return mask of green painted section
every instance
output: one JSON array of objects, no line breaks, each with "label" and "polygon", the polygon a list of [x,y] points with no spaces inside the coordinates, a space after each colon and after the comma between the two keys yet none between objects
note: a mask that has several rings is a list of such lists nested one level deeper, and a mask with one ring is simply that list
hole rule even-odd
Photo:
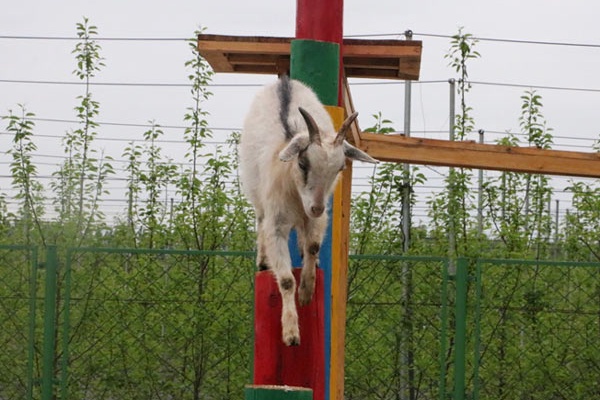
[{"label": "green painted section", "polygon": [[456,268],[456,296],[455,305],[456,309],[455,314],[455,334],[454,387],[453,400],[465,400],[466,376],[466,339],[467,317],[467,303],[468,281],[468,259],[464,258],[458,258]]},{"label": "green painted section", "polygon": [[285,386],[257,387],[249,386],[245,388],[245,400],[313,400],[313,394],[312,390],[304,388],[294,388]]},{"label": "green painted section", "polygon": [[45,270],[46,270],[44,320],[43,356],[42,369],[41,396],[42,400],[52,400],[54,391],[54,371],[55,349],[56,325],[56,314],[55,312],[57,304],[56,299],[58,261],[57,250],[57,246],[48,246],[47,250]]},{"label": "green painted section", "polygon": [[292,41],[291,46],[290,76],[310,86],[315,92],[324,105],[338,106],[338,94],[340,46],[336,43],[324,42],[312,40],[298,39]]}]

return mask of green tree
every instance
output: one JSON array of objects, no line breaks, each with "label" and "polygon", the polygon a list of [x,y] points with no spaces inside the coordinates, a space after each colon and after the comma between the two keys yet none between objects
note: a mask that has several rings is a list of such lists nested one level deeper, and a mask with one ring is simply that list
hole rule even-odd
[{"label": "green tree", "polygon": [[[472,171],[465,168],[450,168],[446,180],[446,190],[429,202],[430,208],[429,212],[433,225],[433,234],[442,246],[439,250],[443,252],[443,247],[447,248],[446,254],[453,258],[460,256],[468,256],[473,250],[470,232],[475,230],[476,223],[473,218],[475,208],[474,197],[470,189],[472,185]],[[474,129],[474,119],[471,114],[473,110],[467,103],[466,98],[471,86],[468,80],[468,68],[469,62],[481,56],[474,48],[478,41],[470,34],[464,34],[461,27],[458,33],[452,37],[451,46],[445,58],[449,60],[449,64],[459,75],[457,90],[460,100],[460,107],[455,121],[450,121],[451,127],[451,140],[467,140],[469,135]]]},{"label": "green tree", "polygon": [[[497,256],[516,257],[533,257],[540,259],[550,255],[548,243],[552,229],[552,222],[548,207],[552,193],[551,181],[547,176],[514,172],[503,172],[498,176],[487,180],[484,185],[484,196],[488,217],[492,224],[495,235],[504,244]],[[550,148],[552,141],[551,129],[547,127],[542,111],[542,97],[533,91],[527,91],[521,98],[523,103],[521,108],[522,113],[519,119],[522,135],[526,137],[528,146],[533,146],[546,149]],[[518,146],[520,142],[518,135],[510,134],[498,142],[506,146]]]},{"label": "green tree", "polygon": [[151,128],[143,134],[146,145],[142,148],[147,157],[146,168],[139,171],[139,184],[147,197],[137,208],[139,221],[144,234],[145,240],[143,243],[143,247],[153,248],[157,246],[162,247],[166,246],[168,238],[168,234],[166,231],[167,224],[165,222],[167,215],[167,206],[161,197],[166,193],[169,184],[175,180],[177,170],[171,159],[163,160],[161,148],[156,142],[164,133],[154,121],[151,121]]},{"label": "green tree", "polygon": [[[369,181],[370,190],[361,192],[353,201],[352,214],[352,224],[354,231],[352,238],[351,251],[356,254],[400,254],[404,252],[403,246],[404,240],[402,229],[402,207],[406,185],[408,184],[411,194],[409,200],[412,206],[416,201],[412,188],[416,185],[423,184],[426,179],[416,166],[408,174],[400,163],[381,163],[373,167],[373,171]],[[376,124],[364,131],[382,134],[395,132],[391,122],[379,113],[373,115]]]},{"label": "green tree", "polygon": [[66,159],[58,171],[53,174],[56,179],[51,185],[56,194],[55,205],[60,220],[64,227],[72,226],[73,243],[81,243],[88,233],[89,228],[95,223],[103,220],[103,214],[99,206],[101,196],[107,193],[105,186],[107,178],[114,174],[110,156],[105,157],[92,146],[97,133],[98,124],[95,120],[99,113],[99,102],[93,99],[89,82],[104,65],[103,59],[100,55],[101,48],[93,38],[97,33],[97,27],[89,24],[89,20],[84,17],[83,22],[77,24],[77,35],[80,40],[73,51],[75,55],[76,68],[72,73],[85,83],[85,93],[77,98],[80,102],[75,108],[76,114],[80,127],[67,133],[63,141],[65,148]]},{"label": "green tree", "polygon": [[[19,105],[21,115],[14,115],[11,109],[8,116],[4,117],[8,122],[7,131],[14,135],[12,148],[7,153],[13,157],[10,166],[12,177],[12,184],[17,190],[16,199],[22,202],[19,211],[18,217],[23,229],[25,237],[25,243],[29,245],[40,242],[46,244],[41,220],[44,214],[44,204],[43,185],[36,179],[37,167],[32,160],[32,154],[38,149],[33,140],[33,136],[35,124],[33,120],[35,114],[26,110],[24,106]],[[32,233],[36,237],[32,239]]]}]

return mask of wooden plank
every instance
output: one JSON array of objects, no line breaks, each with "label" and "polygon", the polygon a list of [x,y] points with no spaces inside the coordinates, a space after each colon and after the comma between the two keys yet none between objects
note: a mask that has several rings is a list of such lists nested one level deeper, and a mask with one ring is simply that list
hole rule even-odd
[{"label": "wooden plank", "polygon": [[[344,56],[359,56],[382,57],[405,57],[410,56],[419,57],[421,54],[421,47],[416,45],[406,46],[386,46],[380,45],[358,44],[348,44],[344,43]],[[408,41],[404,43],[414,43]]]},{"label": "wooden plank", "polygon": [[542,174],[600,178],[600,154],[554,150],[548,150],[526,147],[514,147],[459,141],[450,141],[412,137],[408,138],[400,135],[383,135],[363,132],[360,136],[360,148],[375,158],[382,161],[403,162],[414,164],[418,164],[520,172]]},{"label": "wooden plank", "polygon": [[198,46],[200,51],[212,52],[231,53],[239,52],[240,53],[284,54],[290,54],[290,42],[264,42],[248,41],[244,42],[238,41],[200,41]]},{"label": "wooden plank", "polygon": [[[347,76],[344,76],[343,81],[343,104],[345,111],[346,115],[354,114],[355,110],[347,78]],[[346,138],[348,141],[356,146],[360,147],[360,128],[358,124],[358,117],[351,125],[351,136]]]},{"label": "wooden plank", "polygon": [[[211,35],[203,34],[198,36],[198,49],[203,56],[210,64],[216,72],[230,72],[267,74],[284,73],[289,63],[292,38],[278,37]],[[344,39],[344,44],[342,48],[346,75],[352,77],[398,79],[419,79],[422,45],[420,41]]]}]

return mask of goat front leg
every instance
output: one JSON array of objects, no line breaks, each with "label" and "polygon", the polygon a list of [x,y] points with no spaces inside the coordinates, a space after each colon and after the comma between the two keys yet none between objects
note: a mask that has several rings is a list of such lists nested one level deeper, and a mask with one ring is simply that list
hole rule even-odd
[{"label": "goat front leg", "polygon": [[299,237],[299,243],[303,248],[303,266],[300,285],[298,292],[299,303],[303,306],[308,304],[312,299],[315,287],[316,275],[316,269],[318,265],[319,255],[321,245],[324,235],[327,223],[327,218],[325,214],[317,219],[309,218],[305,221],[304,229],[300,229],[298,233]]},{"label": "goat front leg", "polygon": [[292,273],[291,260],[288,245],[289,233],[291,229],[291,224],[287,223],[281,216],[279,216],[270,221],[264,221],[264,234],[265,244],[264,248],[272,272],[275,276],[282,299],[282,313],[281,317],[282,331],[282,340],[288,346],[300,344],[300,337],[298,323],[298,318],[295,301],[296,282]]}]

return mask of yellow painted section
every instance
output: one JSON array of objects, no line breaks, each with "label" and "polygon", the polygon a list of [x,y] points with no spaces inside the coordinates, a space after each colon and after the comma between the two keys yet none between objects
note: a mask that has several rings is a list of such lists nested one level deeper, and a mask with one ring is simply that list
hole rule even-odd
[{"label": "yellow painted section", "polygon": [[[347,276],[349,236],[350,200],[352,172],[351,162],[347,162],[346,168],[343,172],[334,191],[332,217],[332,271],[331,306],[332,310],[331,323],[331,336],[330,340],[331,346],[330,373],[330,400],[344,400],[344,373],[346,313],[347,283]],[[344,107],[326,106],[337,131],[345,119]]]}]

